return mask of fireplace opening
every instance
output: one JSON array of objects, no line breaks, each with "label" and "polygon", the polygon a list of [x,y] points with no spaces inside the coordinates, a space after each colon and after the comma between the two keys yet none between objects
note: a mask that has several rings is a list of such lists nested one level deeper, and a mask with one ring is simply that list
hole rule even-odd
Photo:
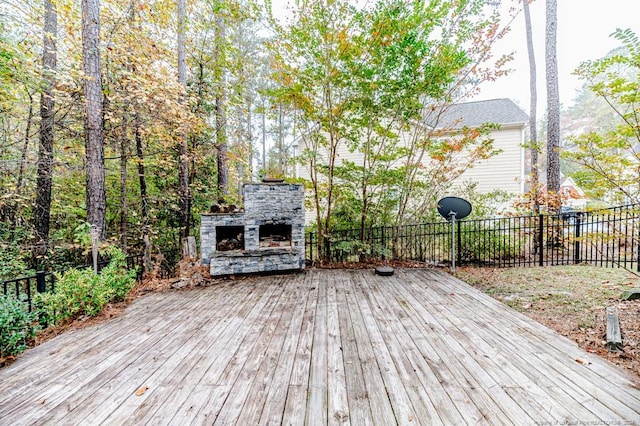
[{"label": "fireplace opening", "polygon": [[279,224],[275,225],[271,223],[266,225],[261,225],[259,229],[259,247],[289,247],[292,245],[291,240],[291,225]]},{"label": "fireplace opening", "polygon": [[216,251],[221,251],[244,250],[244,226],[216,226]]}]

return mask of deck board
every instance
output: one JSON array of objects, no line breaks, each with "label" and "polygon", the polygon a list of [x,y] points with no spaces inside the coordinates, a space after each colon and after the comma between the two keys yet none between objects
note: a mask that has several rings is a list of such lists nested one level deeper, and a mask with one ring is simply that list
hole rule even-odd
[{"label": "deck board", "polygon": [[[356,424],[567,424],[577,422],[596,424],[640,424],[640,394],[636,378],[610,363],[584,351],[574,343],[443,272],[429,269],[398,269],[393,277],[378,277],[369,270],[311,270],[297,274],[244,277],[205,288],[148,295],[133,302],[124,315],[108,322],[62,335],[26,353],[9,366],[0,370],[0,424]],[[579,364],[576,358],[587,358],[592,364]],[[136,395],[137,388],[149,387],[142,395]]]}]

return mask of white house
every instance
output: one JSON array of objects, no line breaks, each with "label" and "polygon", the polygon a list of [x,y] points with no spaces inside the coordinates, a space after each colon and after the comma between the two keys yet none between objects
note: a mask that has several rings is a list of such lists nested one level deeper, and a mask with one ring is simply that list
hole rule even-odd
[{"label": "white house", "polygon": [[477,128],[483,124],[490,123],[499,125],[498,129],[491,131],[489,136],[493,141],[494,149],[501,150],[499,154],[478,162],[470,169],[464,172],[458,180],[460,182],[471,181],[477,183],[478,192],[486,193],[496,190],[502,190],[515,195],[524,193],[526,176],[528,172],[525,162],[525,128],[528,123],[528,115],[511,100],[506,98],[497,99],[457,104],[451,106],[440,120],[440,126],[447,128]]},{"label": "white house", "polygon": [[[456,185],[461,185],[467,181],[476,182],[478,192],[487,193],[496,190],[503,190],[514,195],[525,193],[525,180],[527,172],[525,161],[525,128],[528,123],[528,115],[511,100],[506,98],[497,99],[457,104],[452,105],[443,113],[438,116],[438,123],[424,123],[432,129],[446,129],[450,133],[456,133],[454,129],[461,129],[466,128],[473,129],[485,124],[494,124],[499,127],[491,131],[487,137],[493,140],[493,148],[501,152],[485,160],[478,160],[472,168],[467,170],[459,177],[451,183],[453,192]],[[344,161],[352,161],[357,164],[362,164],[363,154],[357,151],[350,151],[346,145],[342,143],[337,150],[337,158],[338,164]],[[296,176],[305,179],[310,179],[308,167],[297,164],[296,169]],[[306,219],[308,224],[315,219],[315,212],[308,211]]]}]

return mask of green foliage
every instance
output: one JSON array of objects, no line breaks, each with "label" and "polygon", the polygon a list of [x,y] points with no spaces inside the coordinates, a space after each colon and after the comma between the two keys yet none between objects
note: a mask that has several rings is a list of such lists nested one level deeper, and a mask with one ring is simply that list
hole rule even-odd
[{"label": "green foliage", "polygon": [[472,205],[472,211],[468,219],[480,219],[493,217],[504,212],[502,211],[509,207],[508,203],[512,200],[512,195],[503,190],[496,190],[486,193],[482,193],[477,190],[477,183],[466,182],[461,192],[461,197],[469,201]]},{"label": "green foliage", "polygon": [[486,223],[482,223],[480,229],[472,223],[461,222],[460,231],[460,245],[458,248],[461,259],[468,262],[489,261],[500,259],[511,259],[520,255],[521,249],[518,238],[511,236],[508,231],[502,229],[498,226],[488,227]]},{"label": "green foliage", "polygon": [[640,192],[637,184],[640,179],[639,157],[636,149],[640,141],[640,115],[637,108],[640,102],[640,41],[634,31],[617,29],[612,35],[623,44],[623,48],[616,50],[606,57],[596,61],[585,62],[574,72],[583,80],[594,95],[601,100],[600,105],[606,105],[609,112],[609,120],[601,120],[602,113],[598,111],[597,122],[591,129],[580,135],[569,138],[569,149],[565,150],[563,156],[577,165],[571,175],[579,185],[585,189],[589,196],[614,202],[640,202]]},{"label": "green foliage", "polygon": [[[399,224],[420,216],[433,205],[445,188],[475,161],[492,155],[491,141],[486,136],[492,127],[483,125],[480,129],[461,129],[453,135],[446,129],[433,130],[444,110],[455,101],[463,99],[468,89],[482,79],[490,79],[500,74],[499,66],[487,71],[480,64],[487,59],[488,46],[502,33],[495,16],[491,14],[493,3],[480,0],[419,2],[409,3],[396,0],[381,0],[361,10],[348,1],[341,0],[327,3],[301,2],[291,25],[277,28],[278,36],[269,46],[274,57],[278,86],[270,92],[275,102],[286,104],[296,111],[296,124],[301,130],[302,153],[299,158],[302,166],[307,171],[319,228],[327,235],[332,227],[347,224],[364,227],[393,223]],[[344,155],[345,149],[354,154],[355,161]]]},{"label": "green foliage", "polygon": [[21,251],[19,247],[15,245],[10,245],[0,244],[0,258],[3,260],[0,263],[0,280],[5,280],[27,275],[31,274],[33,271],[28,266],[28,253]]},{"label": "green foliage", "polygon": [[30,275],[33,271],[28,266],[31,254],[20,242],[26,238],[26,232],[21,229],[11,229],[4,223],[0,222],[0,259],[3,259],[0,263],[0,280],[7,279],[11,279],[20,276]]},{"label": "green foliage", "polygon": [[118,248],[110,248],[106,254],[112,259],[107,266],[97,275],[90,269],[72,269],[57,277],[54,293],[43,293],[36,296],[36,306],[40,316],[40,323],[44,326],[55,325],[82,315],[94,316],[101,312],[107,303],[123,301],[135,282],[135,270],[127,270],[125,255]]},{"label": "green foliage", "polygon": [[14,356],[22,352],[28,347],[29,341],[35,337],[37,327],[34,314],[28,312],[27,304],[10,296],[0,295],[0,357]]}]

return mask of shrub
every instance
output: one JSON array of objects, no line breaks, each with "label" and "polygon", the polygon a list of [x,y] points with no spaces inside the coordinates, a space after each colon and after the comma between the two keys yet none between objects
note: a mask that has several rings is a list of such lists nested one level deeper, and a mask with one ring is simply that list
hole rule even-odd
[{"label": "shrub", "polygon": [[512,259],[521,255],[522,248],[516,236],[503,229],[488,226],[478,228],[474,228],[473,224],[463,223],[460,228],[460,245],[457,249],[462,260],[470,262],[474,262],[493,261],[499,259]]},{"label": "shrub", "polygon": [[36,306],[39,313],[40,324],[44,326],[59,324],[65,320],[77,318],[82,315],[94,316],[101,312],[108,302],[123,301],[135,282],[135,270],[127,271],[125,255],[119,250],[115,248],[110,248],[107,253],[111,259],[109,264],[97,275],[92,269],[70,269],[60,276],[56,276],[56,285],[54,293],[45,293],[36,295]]},{"label": "shrub", "polygon": [[0,295],[0,357],[5,357],[19,354],[27,348],[29,340],[34,339],[37,329],[35,315],[28,311],[27,304],[10,296]]}]

